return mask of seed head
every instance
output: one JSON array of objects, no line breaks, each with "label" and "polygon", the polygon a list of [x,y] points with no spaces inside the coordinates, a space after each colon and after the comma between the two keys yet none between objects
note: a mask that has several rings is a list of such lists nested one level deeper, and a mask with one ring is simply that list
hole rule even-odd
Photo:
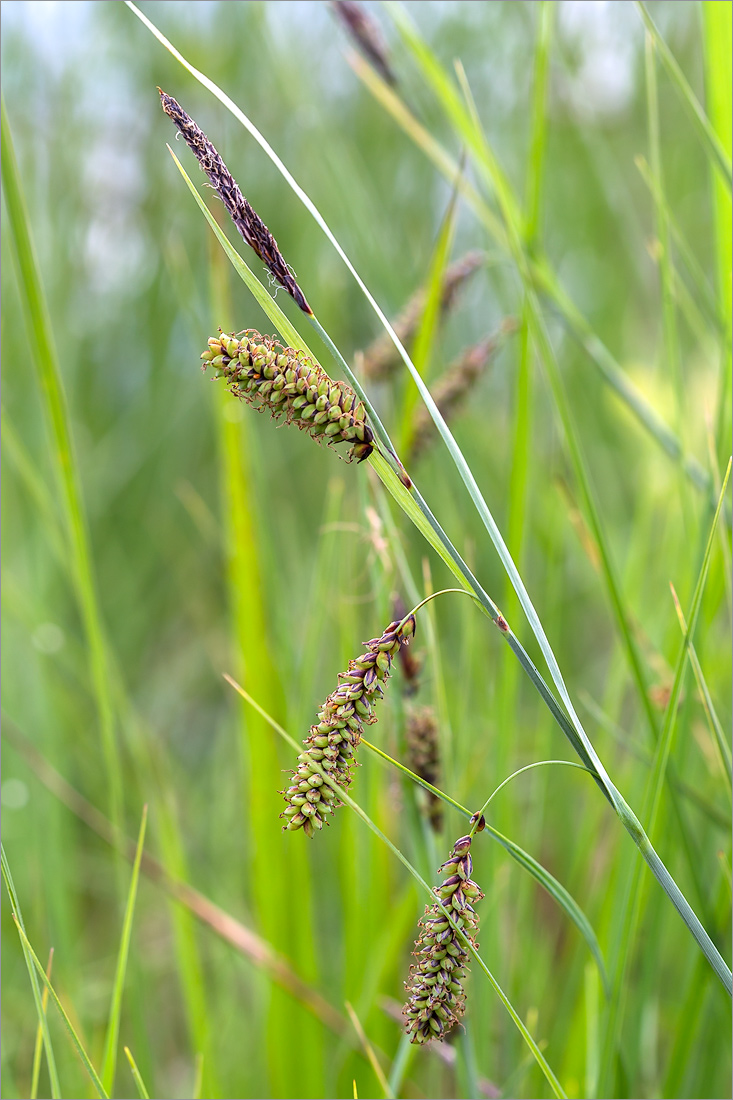
[{"label": "seed head", "polygon": [[326,700],[319,711],[317,724],[312,726],[297,768],[292,774],[291,783],[283,793],[287,806],[282,815],[286,820],[284,829],[293,831],[302,827],[308,836],[321,829],[326,818],[339,803],[337,795],[312,764],[317,763],[326,774],[344,789],[351,783],[355,751],[360,741],[364,725],[376,722],[372,704],[383,694],[383,685],[388,679],[393,658],[401,646],[408,644],[416,629],[415,616],[409,615],[401,621],[391,622],[381,637],[365,643],[366,652],[350,662],[347,671],[339,675],[340,685]]},{"label": "seed head", "polygon": [[[403,692],[404,696],[412,696],[418,692],[420,684],[420,675],[423,665],[423,654],[414,652],[406,648],[401,648],[399,654],[402,676]],[[392,602],[393,617],[397,620],[404,618],[408,609],[401,596],[395,595]]]},{"label": "seed head", "polygon": [[396,85],[396,79],[389,65],[386,46],[378,26],[374,20],[361,4],[351,0],[334,0],[331,4],[332,9],[341,21],[356,44],[373,64],[387,84]]},{"label": "seed head", "polygon": [[[420,777],[433,786],[438,786],[440,779],[440,755],[437,722],[432,708],[425,707],[409,711],[405,731],[408,767]],[[427,815],[434,832],[441,832],[443,822],[442,801],[430,791],[424,791],[427,801]]]},{"label": "seed head", "polygon": [[[468,953],[463,941],[464,937],[477,947],[473,933],[478,929],[478,917],[472,904],[485,896],[472,880],[471,838],[465,835],[455,843],[450,858],[438,870],[448,876],[434,891],[445,909],[436,904],[426,910],[420,922],[421,931],[415,945],[415,957],[406,986],[409,998],[403,1010],[408,1034],[412,1043],[422,1044],[444,1037],[463,1015],[466,1006],[463,983],[467,970]],[[447,919],[444,909],[451,913],[452,923]],[[459,936],[456,927],[463,933]]]},{"label": "seed head", "polygon": [[[389,335],[386,331],[372,343],[364,353],[363,366],[365,376],[372,381],[386,381],[401,364],[401,359]],[[440,307],[441,316],[445,316],[453,307],[461,289],[468,279],[483,264],[484,256],[480,251],[471,251],[446,269],[444,277]],[[421,288],[413,296],[393,324],[393,328],[403,346],[410,341],[416,332],[426,304],[426,291]]]},{"label": "seed head", "polygon": [[205,368],[210,365],[217,371],[216,377],[224,377],[231,392],[259,410],[268,409],[275,418],[284,416],[287,423],[293,423],[316,439],[330,443],[352,442],[348,458],[361,461],[368,457],[374,448],[374,436],[366,420],[364,406],[346,383],[331,380],[320,365],[299,351],[283,347],[271,337],[261,335],[254,330],[248,330],[239,337],[222,333],[217,337],[209,339],[207,351],[201,355]]},{"label": "seed head", "polygon": [[302,311],[311,316],[313,312],[284,259],[273,236],[265,224],[246,200],[217,150],[193,119],[184,111],[173,97],[168,95],[159,88],[162,107],[175,124],[219,195],[240,234],[266,266],[271,275],[291,296]]},{"label": "seed head", "polygon": [[[438,380],[432,392],[435,403],[446,421],[455,416],[491,361],[503,345],[507,337],[516,330],[516,321],[511,317],[503,322],[498,332],[468,348],[450,365]],[[417,411],[413,422],[409,453],[412,460],[421,456],[437,438],[437,430],[428,410],[423,404]]]}]

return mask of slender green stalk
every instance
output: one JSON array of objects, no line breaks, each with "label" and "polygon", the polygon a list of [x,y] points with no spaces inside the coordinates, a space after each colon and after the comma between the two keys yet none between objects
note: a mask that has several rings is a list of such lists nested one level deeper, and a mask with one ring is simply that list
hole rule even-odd
[{"label": "slender green stalk", "polygon": [[390,1070],[388,1081],[389,1088],[396,1097],[400,1094],[403,1082],[411,1064],[417,1052],[415,1045],[411,1043],[408,1035],[403,1032]]},{"label": "slender green stalk", "polygon": [[[36,1100],[39,1082],[44,1040],[44,1033],[40,1021],[37,1028],[32,1070],[30,1094],[31,1100]],[[46,970],[46,976],[50,981],[51,975],[54,949],[52,947],[49,952],[49,958]],[[44,988],[41,1001],[42,1011],[46,1014],[48,999],[48,989]]]},{"label": "slender green stalk", "polygon": [[725,321],[722,315],[712,286],[707,275],[695,255],[668,203],[666,198],[645,157],[640,154],[635,159],[635,163],[653,199],[656,209],[662,212],[677,252],[687,269],[701,300],[702,309],[707,320],[721,336],[725,334]]},{"label": "slender green stalk", "polygon": [[[30,949],[25,939],[21,938],[21,944],[29,976],[38,1018],[38,1025],[42,1034],[48,1069],[52,1099],[56,1100],[61,1097],[61,1091],[56,1062],[45,1009]],[[13,916],[23,934],[25,930],[21,908],[4,848],[0,846],[0,857],[3,880],[13,909]],[[47,983],[44,992],[46,994],[49,987]]]},{"label": "slender green stalk", "polygon": [[[676,429],[680,438],[684,440],[684,393],[674,299],[674,267],[670,249],[670,229],[664,204],[655,203],[655,219],[659,250],[658,260],[661,282],[663,333],[663,344],[666,365],[672,377],[676,401]],[[664,195],[664,179],[661,152],[659,109],[655,51],[651,34],[647,32],[645,39],[645,60],[650,166],[651,176],[660,195]]]},{"label": "slender green stalk", "polygon": [[[701,605],[718,521],[722,508],[733,460],[728,465],[718,505],[711,527],[693,597],[687,626],[676,664],[674,678],[666,710],[664,727],[656,748],[651,772],[648,778],[644,803],[644,816],[648,823],[648,833],[653,835],[659,812],[667,764],[671,753],[678,706],[688,654]],[[601,1090],[609,1085],[612,1062],[619,1044],[625,986],[624,981],[643,911],[641,868],[638,863],[634,870],[629,901],[625,909],[615,968],[615,979],[605,1027],[605,1040],[601,1076]],[[669,895],[685,920],[685,914],[680,905],[682,895],[646,837],[645,844],[640,850],[649,864],[650,856],[667,884]]]},{"label": "slender green stalk", "polygon": [[129,1047],[125,1046],[124,1052],[129,1064],[131,1072],[140,1096],[142,1100],[149,1100],[149,1095],[141,1075]]},{"label": "slender green stalk", "polygon": [[691,88],[679,65],[658,30],[644,3],[635,0],[635,4],[647,30],[652,37],[662,63],[678,92],[683,103],[694,124],[704,149],[729,192],[733,189],[731,158],[726,152],[716,132]]},{"label": "slender green stalk", "polygon": [[124,918],[106,1035],[101,1077],[105,1090],[109,1093],[113,1092],[117,1060],[117,1051],[122,1005],[133,920],[147,820],[147,806],[144,805]]},{"label": "slender green stalk", "polygon": [[[530,459],[533,440],[534,408],[534,346],[530,334],[527,295],[523,298],[518,344],[518,357],[515,384],[507,530],[507,543],[519,570],[523,569],[525,557],[525,538],[529,505]],[[554,19],[554,5],[546,0],[536,5],[537,15],[537,31],[534,54],[531,130],[525,187],[525,209],[523,221],[523,233],[526,250],[533,255],[541,248],[542,207],[547,123],[547,92]],[[500,705],[503,715],[503,724],[507,725],[517,711],[519,692],[518,666],[510,664],[501,682]],[[505,604],[507,619],[512,622],[521,605],[511,583],[507,578]],[[497,765],[500,773],[507,771],[509,746],[501,740]]]},{"label": "slender green stalk", "polygon": [[352,1005],[347,1001],[345,1005],[347,1013],[358,1036],[365,1053],[381,1087],[384,1096],[390,1100],[394,1100],[395,1094],[392,1090],[372,1046]]},{"label": "slender green stalk", "polygon": [[[699,660],[694,645],[689,641],[689,657],[708,723],[718,754],[723,772],[726,776],[728,781],[728,792],[730,797],[733,772],[731,754],[731,747],[720,722]],[[688,637],[688,626],[674,586],[670,585],[678,619],[684,638]]]},{"label": "slender green stalk", "polygon": [[83,1046],[49,979],[47,978],[43,967],[33,950],[17,915],[13,912],[13,918],[24,949],[28,954],[33,965],[41,978],[62,1018],[75,1048],[87,1072],[98,1095],[104,1100],[108,1100],[108,1095]]},{"label": "slender green stalk", "polygon": [[122,760],[116,734],[111,685],[111,671],[94,577],[87,525],[64,388],[48,307],[42,284],[19,172],[3,99],[1,105],[1,155],[3,192],[8,215],[9,239],[17,269],[21,299],[29,337],[29,343],[53,443],[52,457],[71,549],[70,561],[72,576],[87,641],[90,674],[97,712],[112,820],[119,828],[123,812]]},{"label": "slender green stalk", "polygon": [[[434,342],[437,335],[443,289],[443,277],[447,266],[454,237],[458,190],[456,186],[453,192],[437,238],[428,274],[425,306],[415,340],[413,355],[416,368],[423,377],[427,379]],[[407,386],[404,390],[400,419],[401,427],[400,437],[402,454],[409,454],[413,435],[413,417],[417,396],[413,387]]]}]

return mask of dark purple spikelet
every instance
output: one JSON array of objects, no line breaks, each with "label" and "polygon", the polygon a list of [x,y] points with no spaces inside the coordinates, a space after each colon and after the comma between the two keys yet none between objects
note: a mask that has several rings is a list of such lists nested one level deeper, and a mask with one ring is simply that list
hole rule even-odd
[{"label": "dark purple spikelet", "polygon": [[[438,870],[448,876],[434,891],[444,908],[436,904],[426,910],[420,921],[421,931],[415,945],[415,957],[406,986],[409,996],[403,1010],[408,1034],[412,1043],[421,1044],[445,1037],[463,1015],[466,1007],[463,983],[467,970],[468,953],[463,937],[477,948],[474,934],[478,927],[478,917],[472,905],[484,896],[477,884],[472,881],[471,836],[465,836],[456,841],[450,857]],[[451,915],[451,921],[447,917],[444,909]]]},{"label": "dark purple spikelet", "polygon": [[313,312],[286,263],[272,234],[245,198],[215,147],[200,128],[180,106],[176,100],[158,88],[163,110],[173,121],[217,192],[240,234],[265,265],[272,276],[291,296],[302,311],[310,316]]},{"label": "dark purple spikelet", "polygon": [[287,806],[282,815],[286,820],[285,830],[294,831],[302,828],[309,837],[322,828],[327,816],[340,804],[336,792],[326,783],[314,764],[345,789],[350,785],[355,762],[354,755],[362,736],[364,723],[369,724],[376,722],[372,704],[383,694],[383,685],[389,677],[392,661],[401,646],[408,644],[416,629],[415,615],[390,623],[381,637],[365,643],[366,652],[350,662],[346,672],[339,674],[339,686],[326,700],[319,711],[317,724],[311,727],[310,734],[304,741],[305,751],[298,756],[299,763],[291,778],[291,783],[283,793]]}]

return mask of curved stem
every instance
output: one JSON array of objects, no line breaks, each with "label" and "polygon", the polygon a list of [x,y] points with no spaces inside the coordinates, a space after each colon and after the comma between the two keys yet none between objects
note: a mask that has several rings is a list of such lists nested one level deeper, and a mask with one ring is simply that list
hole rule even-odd
[{"label": "curved stem", "polygon": [[562,760],[543,760],[531,763],[515,771],[499,784],[488,798],[482,807],[480,813],[484,812],[497,793],[513,779],[523,773],[538,767],[550,765],[562,765],[585,771],[592,775],[592,771],[584,765],[572,761]]},{"label": "curved stem", "polygon": [[481,600],[472,592],[464,588],[448,588],[431,593],[419,603],[400,621],[402,625],[407,619],[416,614],[419,610],[433,599],[444,594],[454,593],[459,594],[464,594],[470,597],[481,606]]}]

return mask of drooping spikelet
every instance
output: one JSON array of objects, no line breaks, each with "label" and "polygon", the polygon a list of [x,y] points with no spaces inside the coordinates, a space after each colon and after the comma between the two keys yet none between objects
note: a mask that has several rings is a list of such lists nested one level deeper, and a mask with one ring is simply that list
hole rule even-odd
[{"label": "drooping spikelet", "polygon": [[[463,983],[467,968],[468,952],[454,926],[438,904],[426,909],[420,924],[422,929],[415,945],[415,957],[406,986],[409,998],[403,1010],[408,1034],[412,1043],[421,1044],[444,1037],[463,1015],[465,1006]],[[472,880],[471,836],[464,836],[455,843],[450,858],[438,870],[449,876],[434,891],[458,928],[473,946],[477,946],[473,933],[478,929],[478,917],[471,904],[485,896]]]},{"label": "drooping spikelet", "polygon": [[209,339],[207,351],[201,355],[205,368],[210,365],[218,372],[217,377],[224,377],[231,392],[259,410],[268,409],[275,418],[283,416],[316,439],[331,443],[348,442],[353,443],[347,459],[361,461],[369,456],[374,448],[374,436],[366,420],[364,406],[346,383],[331,380],[321,366],[301,352],[282,346],[271,337],[263,336],[253,330],[248,330],[239,337],[222,333],[219,337]]},{"label": "drooping spikelet", "polygon": [[[507,317],[497,332],[463,351],[457,359],[451,363],[432,389],[432,396],[444,419],[449,422],[459,410],[491,361],[503,345],[507,337],[517,330],[516,320]],[[438,432],[427,408],[422,404],[415,414],[409,446],[409,456],[412,461],[421,456],[438,437]]]},{"label": "drooping spikelet", "polygon": [[[364,351],[363,368],[365,376],[372,381],[386,381],[400,365],[402,361],[389,335],[386,331]],[[482,264],[484,256],[481,252],[472,251],[445,269],[439,313],[444,316],[451,310],[461,289],[469,278]],[[407,344],[415,334],[426,305],[426,293],[422,287],[410,299],[403,311],[393,323],[393,329],[403,345]]]},{"label": "drooping spikelet", "polygon": [[[405,730],[406,750],[406,762],[409,769],[433,786],[438,787],[440,780],[440,757],[437,720],[431,707],[422,707],[409,711]],[[434,831],[440,833],[443,823],[442,801],[430,791],[424,791],[427,816]]]},{"label": "drooping spikelet", "polygon": [[240,234],[266,266],[271,275],[291,296],[302,311],[310,316],[313,312],[282,255],[275,239],[263,221],[246,200],[217,150],[197,124],[181,107],[174,98],[158,88],[163,109],[175,124],[219,195]]},{"label": "drooping spikelet", "polygon": [[[424,654],[404,647],[399,650],[399,657],[402,676],[402,692],[404,696],[413,696],[418,692],[420,685],[420,674],[423,666]],[[392,605],[393,619],[398,620],[404,618],[408,609],[402,597],[398,594],[393,596]]]},{"label": "drooping spikelet", "polygon": [[317,765],[344,789],[351,783],[355,751],[360,741],[364,723],[371,724],[376,721],[372,705],[383,693],[382,684],[388,679],[393,658],[401,646],[408,644],[416,629],[415,617],[411,614],[402,620],[391,623],[380,638],[365,643],[366,652],[350,662],[346,672],[339,674],[339,686],[326,700],[319,711],[317,724],[312,726],[297,768],[292,774],[292,783],[283,793],[287,806],[282,815],[287,820],[284,829],[293,831],[302,827],[308,836],[321,829],[326,817],[339,804],[337,794],[325,781],[313,765]]}]

